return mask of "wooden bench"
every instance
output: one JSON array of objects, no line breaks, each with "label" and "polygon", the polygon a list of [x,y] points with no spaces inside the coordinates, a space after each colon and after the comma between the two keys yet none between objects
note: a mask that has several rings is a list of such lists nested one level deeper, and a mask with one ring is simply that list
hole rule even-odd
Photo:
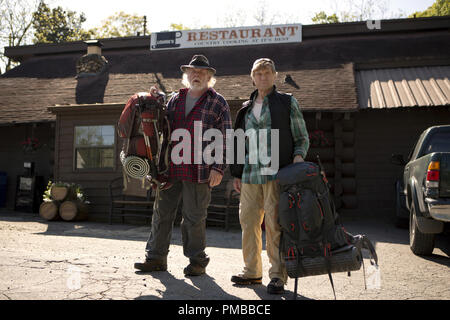
[{"label": "wooden bench", "polygon": [[224,188],[225,187],[220,188],[220,186],[212,189],[211,194],[211,201],[208,210],[207,222],[215,225],[217,224],[222,225],[227,232],[232,225],[240,226],[239,219],[239,198],[241,196],[228,185]]},{"label": "wooden bench", "polygon": [[[146,218],[148,223],[151,219],[153,212],[154,199],[155,193],[153,189],[148,190],[141,188],[141,181],[133,179],[127,183],[127,188],[124,190],[123,177],[112,179],[109,185],[110,201],[110,210],[109,223],[112,224],[113,216],[120,216],[123,224],[125,217],[135,217]],[[227,232],[231,226],[240,226],[239,219],[239,194],[233,190],[229,183],[212,189],[211,194],[211,201],[208,209],[207,222],[216,225],[222,225]],[[175,225],[179,224],[181,219],[182,201],[180,201],[177,212],[177,216],[175,221]]]},{"label": "wooden bench", "polygon": [[121,216],[123,224],[125,217],[135,217],[146,218],[147,222],[151,219],[153,211],[154,197],[153,189],[146,190],[145,188],[142,188],[142,182],[136,179],[132,179],[126,183],[126,188],[124,189],[123,177],[112,179],[109,185],[110,203],[110,210],[109,223],[112,224],[112,220],[115,215]]}]

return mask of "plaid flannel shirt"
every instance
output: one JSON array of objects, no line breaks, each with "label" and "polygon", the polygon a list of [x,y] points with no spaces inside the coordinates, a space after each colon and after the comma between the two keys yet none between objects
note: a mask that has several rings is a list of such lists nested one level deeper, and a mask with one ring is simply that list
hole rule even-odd
[{"label": "plaid flannel shirt", "polygon": [[[292,95],[291,100],[290,123],[291,131],[294,142],[294,156],[300,155],[305,159],[309,146],[309,139],[304,119],[297,100]],[[258,135],[257,134],[258,140],[257,149],[250,148],[248,140],[246,144],[246,157],[241,182],[249,184],[263,184],[276,179],[276,174],[272,175],[261,175],[261,168],[270,166],[270,164],[265,166],[259,162],[255,164],[250,164],[249,160],[251,154],[258,159],[258,154],[261,148],[266,147],[260,144]],[[267,129],[267,150],[264,150],[266,155],[271,159],[271,135],[270,131],[271,125],[271,120],[268,97],[264,97],[259,122],[255,117],[253,113],[253,106],[249,108],[244,118],[246,130],[251,129],[255,129],[257,133],[259,129]]]},{"label": "plaid flannel shirt", "polygon": [[[210,170],[214,169],[223,175],[226,168],[226,130],[232,128],[230,109],[225,99],[212,88],[209,88],[198,100],[189,114],[185,117],[185,105],[188,89],[182,89],[175,95],[171,99],[168,104],[168,112],[172,130],[181,129],[187,129],[191,137],[191,163],[174,164],[171,160],[169,171],[169,179],[173,180],[175,179],[191,181],[199,183],[206,183],[209,179]],[[204,132],[209,129],[214,128],[220,130],[223,135],[223,159],[222,163],[215,163],[211,165],[204,163],[203,156],[203,151],[210,142],[202,140],[202,147],[201,164],[194,164],[194,125],[198,120],[202,131],[202,138]],[[179,143],[183,143],[183,141],[172,141],[172,147]],[[182,151],[179,155],[182,156]]]}]

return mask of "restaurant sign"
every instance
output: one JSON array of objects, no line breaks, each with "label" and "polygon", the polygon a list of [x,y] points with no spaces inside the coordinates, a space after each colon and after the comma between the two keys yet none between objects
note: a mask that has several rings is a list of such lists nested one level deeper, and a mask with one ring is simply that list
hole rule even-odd
[{"label": "restaurant sign", "polygon": [[278,25],[247,27],[212,29],[188,30],[152,33],[150,49],[155,50],[174,49],[195,48],[233,46],[285,43],[302,41],[302,24],[288,24],[286,25]]}]

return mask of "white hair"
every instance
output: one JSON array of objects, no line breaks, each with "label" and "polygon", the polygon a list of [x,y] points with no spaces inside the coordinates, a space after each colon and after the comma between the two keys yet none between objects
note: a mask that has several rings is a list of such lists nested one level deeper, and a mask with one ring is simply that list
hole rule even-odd
[{"label": "white hair", "polygon": [[[215,79],[214,74],[212,71],[208,71],[210,75],[210,78],[208,82],[208,88],[213,88],[216,82],[216,77]],[[187,88],[190,88],[190,84],[187,77],[187,73],[185,72],[183,72],[182,80],[182,84]]]}]

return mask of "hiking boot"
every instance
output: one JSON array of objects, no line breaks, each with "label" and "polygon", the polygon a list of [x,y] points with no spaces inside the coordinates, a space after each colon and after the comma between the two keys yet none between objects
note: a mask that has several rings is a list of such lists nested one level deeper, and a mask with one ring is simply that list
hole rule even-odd
[{"label": "hiking boot", "polygon": [[206,268],[201,266],[197,264],[190,263],[184,270],[185,277],[186,276],[198,276],[202,275],[206,273]]},{"label": "hiking boot", "polygon": [[270,294],[283,294],[284,292],[284,284],[282,280],[278,278],[272,278],[270,282],[267,287],[267,292]]},{"label": "hiking boot", "polygon": [[238,274],[240,275],[236,275],[232,276],[231,281],[236,284],[240,285],[244,285],[261,284],[262,282],[262,277],[256,278],[249,278],[242,274]]},{"label": "hiking boot", "polygon": [[162,271],[166,271],[167,269],[167,264],[157,260],[146,260],[145,262],[141,263],[136,263],[134,264],[134,268],[139,270],[140,271],[145,272]]}]

